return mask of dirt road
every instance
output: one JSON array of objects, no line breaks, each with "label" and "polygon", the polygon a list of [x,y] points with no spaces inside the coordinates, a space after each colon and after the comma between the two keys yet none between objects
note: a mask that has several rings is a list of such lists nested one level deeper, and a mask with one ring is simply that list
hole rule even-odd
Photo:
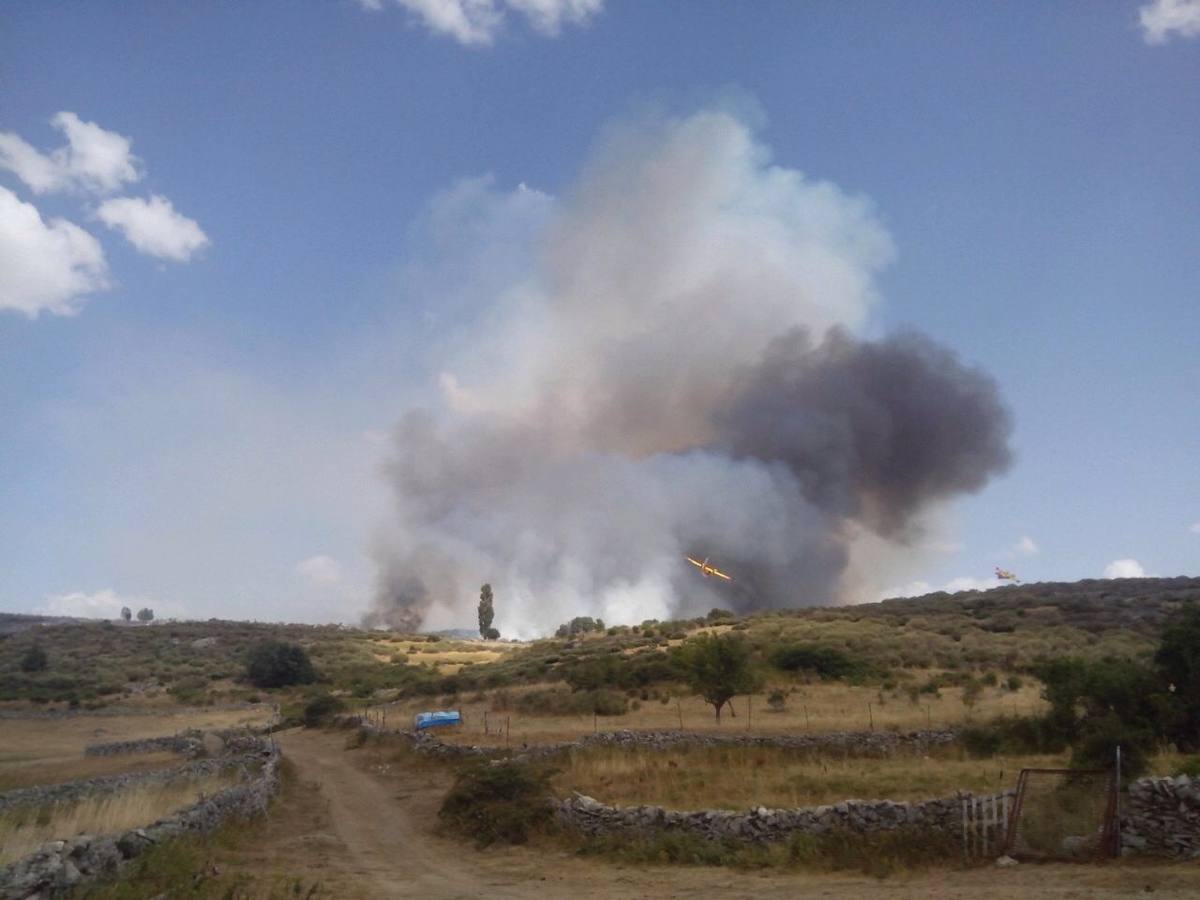
[{"label": "dirt road", "polygon": [[296,730],[280,738],[296,776],[273,813],[254,852],[258,864],[322,886],[330,897],[497,898],[501,900],[623,898],[839,898],[879,898],[1011,900],[1012,896],[1058,898],[1117,898],[1152,892],[1155,897],[1200,897],[1200,865],[1021,866],[1008,869],[947,870],[885,880],[817,873],[744,872],[725,869],[673,866],[623,867],[540,846],[478,850],[435,834],[436,813],[449,777],[433,766],[410,770],[344,747],[345,734]]}]

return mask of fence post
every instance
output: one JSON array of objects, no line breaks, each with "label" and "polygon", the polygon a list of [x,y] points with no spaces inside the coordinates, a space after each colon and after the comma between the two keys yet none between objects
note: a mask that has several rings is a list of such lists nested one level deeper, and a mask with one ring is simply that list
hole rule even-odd
[{"label": "fence post", "polygon": [[750,731],[752,727],[752,695],[748,695],[747,725],[747,731]]},{"label": "fence post", "polygon": [[1118,743],[1115,749],[1115,798],[1114,821],[1114,839],[1113,855],[1118,858],[1121,856],[1121,769],[1122,758],[1121,747]]},{"label": "fence post", "polygon": [[868,701],[867,706],[868,706],[869,722],[869,727],[872,732],[874,730],[873,715],[872,703]]},{"label": "fence post", "polygon": [[683,720],[681,708],[681,704],[680,699],[676,696],[677,704],[677,710],[679,721],[679,725],[680,731],[683,731]]},{"label": "fence post", "polygon": [[966,796],[960,796],[960,807],[962,826],[962,843],[964,860],[969,857],[968,828],[968,809]]}]

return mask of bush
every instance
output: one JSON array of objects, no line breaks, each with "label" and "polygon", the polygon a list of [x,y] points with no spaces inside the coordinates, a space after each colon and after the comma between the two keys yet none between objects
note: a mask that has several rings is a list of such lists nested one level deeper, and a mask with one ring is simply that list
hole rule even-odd
[{"label": "bush", "polygon": [[971,726],[960,730],[959,739],[969,756],[976,758],[989,758],[1001,753],[1012,754],[1041,754],[1062,752],[1068,744],[1049,718],[999,718],[989,723]]},{"label": "bush", "polygon": [[499,842],[518,844],[527,842],[531,834],[548,827],[552,819],[549,783],[551,770],[510,762],[496,764],[480,763],[461,770],[454,785],[446,796],[438,816],[449,829],[474,840],[480,848]]},{"label": "bush", "polygon": [[[553,689],[537,690],[520,695],[513,704],[516,711],[533,716],[589,715],[614,716],[625,714],[628,710],[628,698],[619,692],[604,688],[572,692]],[[494,701],[493,710],[498,708]]]},{"label": "bush", "polygon": [[246,679],[258,688],[274,688],[300,684],[308,684],[316,681],[316,675],[308,655],[300,645],[274,640],[267,640],[254,647],[247,656]]},{"label": "bush", "polygon": [[344,711],[347,705],[340,699],[326,692],[322,692],[312,696],[305,705],[302,712],[302,717],[305,727],[313,728],[322,726],[338,713]]},{"label": "bush", "polygon": [[824,678],[843,678],[860,673],[864,667],[842,651],[832,648],[817,645],[795,644],[778,647],[769,654],[769,662],[776,668],[785,671],[812,671]]},{"label": "bush", "polygon": [[1200,779],[1200,755],[1196,755],[1185,758],[1181,761],[1174,775],[1185,775],[1194,780]]},{"label": "bush", "polygon": [[769,694],[767,698],[768,707],[775,712],[783,712],[786,707],[786,697],[783,691],[779,689],[774,689]]},{"label": "bush", "polygon": [[25,653],[20,662],[20,667],[23,672],[29,673],[40,672],[46,670],[48,666],[48,658],[46,652],[39,645],[34,644]]},{"label": "bush", "polygon": [[1105,715],[1090,717],[1074,745],[1070,764],[1072,768],[1110,769],[1114,766],[1116,746],[1121,748],[1121,775],[1123,780],[1132,780],[1145,773],[1149,767],[1149,757],[1153,750],[1154,737],[1152,733],[1129,724],[1112,712]]}]

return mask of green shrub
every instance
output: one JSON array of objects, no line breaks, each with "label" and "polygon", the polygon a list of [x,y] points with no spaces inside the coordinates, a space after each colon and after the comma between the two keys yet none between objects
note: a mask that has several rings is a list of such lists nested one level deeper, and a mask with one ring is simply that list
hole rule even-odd
[{"label": "green shrub", "polygon": [[769,655],[769,662],[778,669],[785,671],[811,671],[825,678],[846,678],[861,671],[862,665],[840,650],[818,645],[794,644],[777,647]]},{"label": "green shrub", "polygon": [[1183,761],[1182,759],[1174,775],[1186,775],[1193,780],[1200,779],[1200,755],[1186,757]]},{"label": "green shrub", "polygon": [[1153,751],[1154,737],[1151,732],[1123,720],[1114,713],[1090,717],[1072,747],[1071,768],[1085,768],[1108,769],[1114,766],[1116,747],[1121,747],[1121,776],[1126,781],[1134,779],[1145,773],[1149,767],[1149,756]]},{"label": "green shrub", "polygon": [[[628,710],[629,699],[625,694],[609,689],[597,689],[572,692],[560,689],[549,688],[529,692],[518,696],[512,705],[517,712],[533,716],[587,715],[615,716],[625,714]],[[493,709],[507,708],[507,704],[499,708],[494,700]]]},{"label": "green shrub", "polygon": [[783,712],[786,707],[786,696],[782,690],[778,689],[774,689],[768,694],[767,701],[768,707],[775,712]]},{"label": "green shrub", "polygon": [[547,828],[552,820],[549,781],[551,773],[548,769],[506,761],[497,764],[479,763],[461,770],[453,786],[446,796],[438,816],[450,830],[472,839],[481,848],[499,842],[518,844],[527,842],[531,834]]},{"label": "green shrub", "polygon": [[315,682],[316,676],[310,658],[303,648],[296,644],[275,640],[266,640],[254,646],[246,658],[246,679],[258,688],[274,688]]},{"label": "green shrub", "polygon": [[313,728],[322,726],[338,713],[345,710],[346,705],[341,699],[326,692],[322,692],[312,696],[303,707],[302,718],[305,727]]},{"label": "green shrub", "polygon": [[25,653],[21,659],[20,664],[20,668],[23,672],[30,673],[45,671],[48,666],[48,658],[46,652],[40,645],[33,644]]}]

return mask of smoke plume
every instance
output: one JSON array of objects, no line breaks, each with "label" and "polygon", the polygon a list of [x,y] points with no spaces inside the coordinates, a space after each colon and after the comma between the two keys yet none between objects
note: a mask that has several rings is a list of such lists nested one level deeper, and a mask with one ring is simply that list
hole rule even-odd
[{"label": "smoke plume", "polygon": [[[715,606],[743,609],[842,603],[851,547],[863,533],[894,543],[912,540],[930,506],[979,488],[1008,465],[1011,421],[992,380],[922,335],[905,333],[874,341],[861,338],[876,303],[874,275],[893,258],[892,243],[867,201],[777,165],[739,117],[712,110],[683,118],[646,118],[610,131],[572,189],[559,201],[525,189],[500,197],[481,181],[463,184],[437,206],[439,228],[473,235],[477,245],[444,250],[462,290],[448,286],[429,349],[440,398],[399,421],[387,473],[395,498],[395,517],[375,542],[380,579],[371,623],[446,628],[471,623],[480,583],[495,587],[498,626],[507,634],[533,634],[585,613],[618,623],[696,614]],[[705,579],[682,559],[685,554],[718,563],[735,581]]]}]

